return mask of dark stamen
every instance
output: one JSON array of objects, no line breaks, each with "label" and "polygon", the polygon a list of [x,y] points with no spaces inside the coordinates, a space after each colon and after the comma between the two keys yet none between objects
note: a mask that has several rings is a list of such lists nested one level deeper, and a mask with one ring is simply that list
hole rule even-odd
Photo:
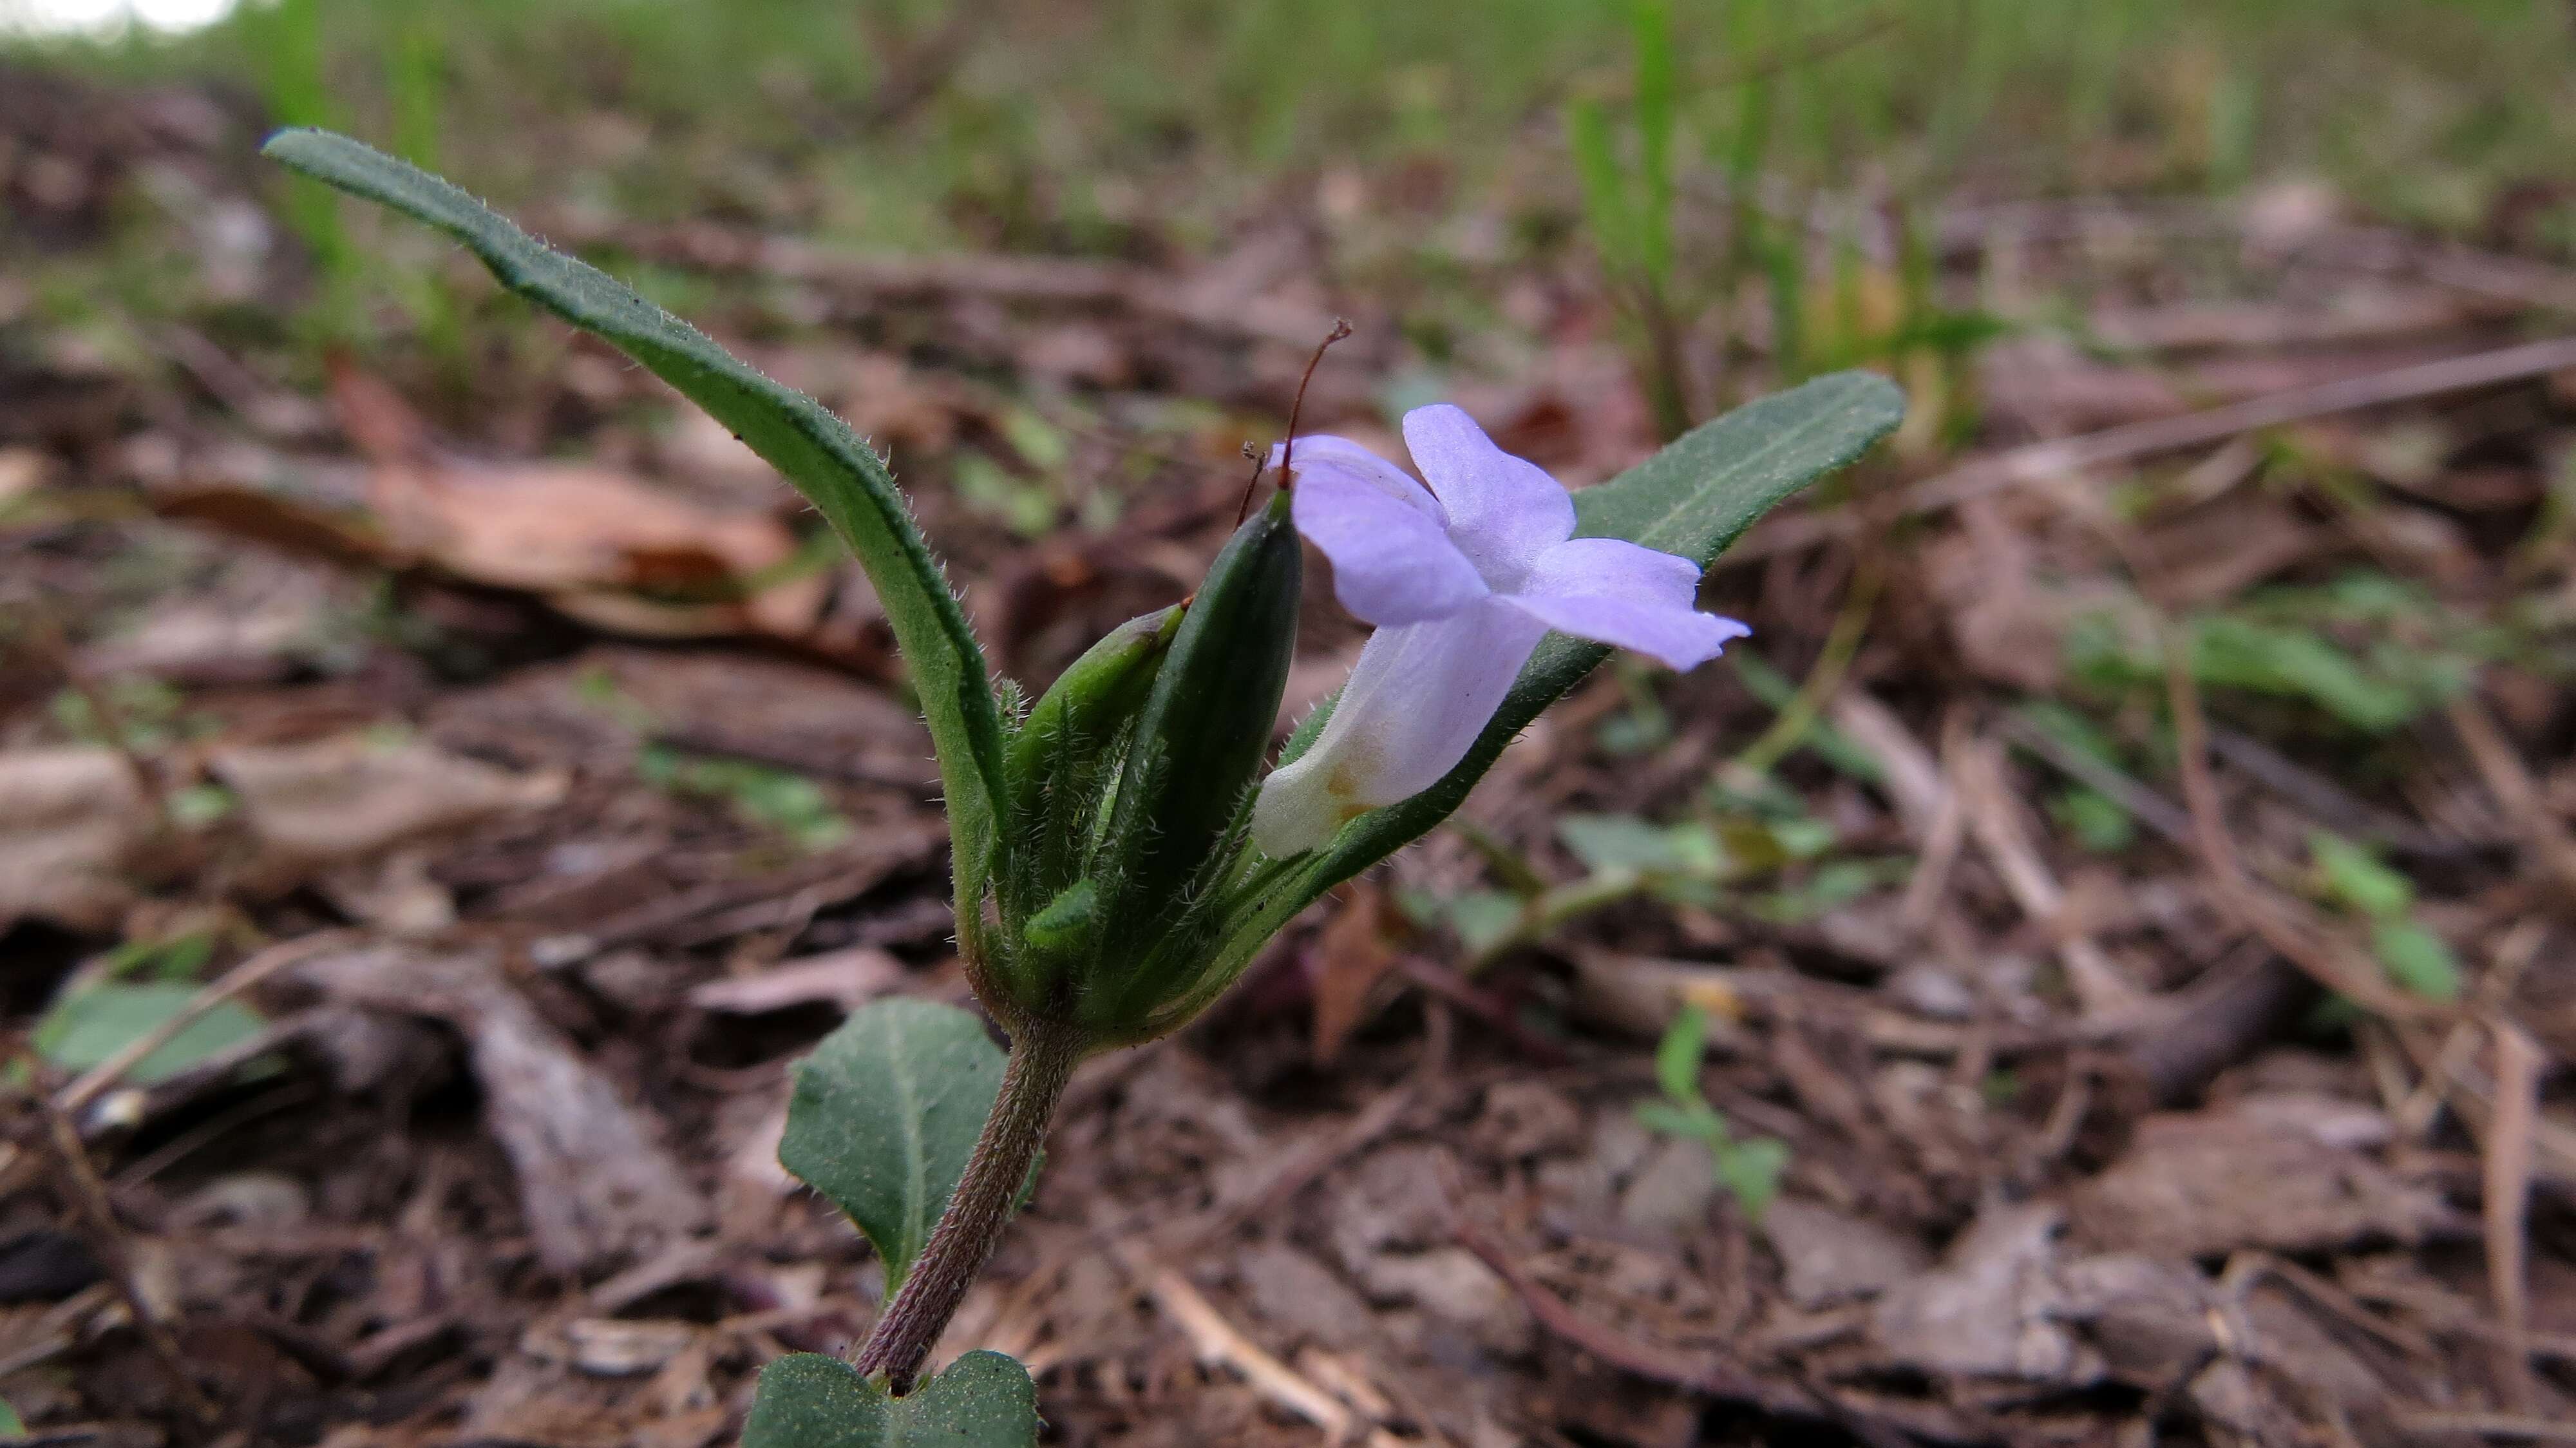
[{"label": "dark stamen", "polygon": [[[1336,318],[1331,330],[1316,349],[1305,369],[1294,397],[1286,437],[1281,446],[1280,469],[1283,489],[1290,486],[1294,441],[1306,391],[1326,351],[1335,343],[1352,335],[1352,326],[1346,319]],[[1237,526],[1247,516],[1254,489],[1264,471],[1263,454],[1254,452],[1248,443],[1244,449],[1254,462],[1254,469],[1246,484],[1238,509]]]}]

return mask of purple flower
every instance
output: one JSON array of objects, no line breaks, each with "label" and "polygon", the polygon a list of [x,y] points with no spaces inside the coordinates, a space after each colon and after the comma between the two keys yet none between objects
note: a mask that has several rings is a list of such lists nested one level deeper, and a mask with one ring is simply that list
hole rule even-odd
[{"label": "purple flower", "polygon": [[1464,411],[1446,404],[1416,409],[1404,418],[1405,439],[1430,488],[1352,441],[1327,435],[1297,439],[1293,451],[1293,515],[1296,525],[1333,563],[1336,596],[1349,612],[1376,626],[1320,736],[1303,756],[1268,776],[1252,817],[1254,843],[1279,858],[1324,845],[1349,819],[1430,788],[1464,757],[1549,629],[1644,653],[1680,670],[1715,657],[1748,627],[1692,608],[1701,570],[1689,560],[1616,539],[1571,537],[1576,517],[1569,493],[1536,465],[1502,452]]}]

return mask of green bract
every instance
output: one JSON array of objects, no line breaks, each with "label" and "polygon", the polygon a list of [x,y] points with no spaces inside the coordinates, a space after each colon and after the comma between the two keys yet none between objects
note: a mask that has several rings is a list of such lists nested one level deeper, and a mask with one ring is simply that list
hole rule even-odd
[{"label": "green bract", "polygon": [[992,954],[977,967],[984,996],[1007,1015],[1072,1025],[1097,1047],[1150,1038],[1182,1023],[1164,1008],[1176,997],[1196,997],[1242,863],[1244,805],[1271,738],[1294,645],[1303,564],[1284,495],[1238,528],[1188,605],[1130,621],[1085,654],[1031,712],[1010,749],[1012,810]]}]

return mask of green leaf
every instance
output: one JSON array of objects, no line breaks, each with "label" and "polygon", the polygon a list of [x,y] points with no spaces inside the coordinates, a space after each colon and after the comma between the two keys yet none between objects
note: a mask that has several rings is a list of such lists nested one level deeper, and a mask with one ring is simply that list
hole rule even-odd
[{"label": "green leaf", "polygon": [[1595,873],[1630,871],[1713,879],[1727,873],[1727,852],[1713,829],[1697,821],[1662,827],[1628,814],[1576,814],[1561,819],[1556,830],[1570,851]]},{"label": "green leaf", "polygon": [[608,340],[705,409],[793,483],[846,540],[870,577],[912,676],[939,756],[953,839],[959,919],[970,926],[977,920],[994,849],[1004,732],[979,645],[881,458],[843,422],[815,400],[774,382],[614,278],[544,245],[452,184],[344,136],[318,130],[287,130],[268,139],[262,153],[303,174],[390,207],[452,235],[473,251],[505,286],[563,319]]},{"label": "green leaf", "polygon": [[1448,903],[1448,922],[1469,956],[1479,956],[1505,939],[1523,922],[1525,903],[1518,897],[1502,891],[1477,890],[1465,892]]},{"label": "green leaf", "polygon": [[1709,1021],[1705,1009],[1694,1002],[1683,1005],[1659,1042],[1656,1057],[1657,1078],[1667,1098],[1677,1103],[1692,1104],[1704,1101],[1699,1081]]},{"label": "green leaf", "polygon": [[2321,829],[2311,833],[2309,844],[2319,891],[2340,906],[2375,920],[2399,919],[2412,907],[2415,896],[2413,884],[2406,876],[2388,867],[2366,848]]},{"label": "green leaf", "polygon": [[[176,1015],[196,997],[200,988],[190,983],[164,981],[138,984],[100,984],[79,991],[59,1001],[36,1027],[31,1040],[46,1062],[66,1071],[84,1071],[97,1066]],[[143,1058],[126,1076],[129,1081],[146,1086],[167,1079],[257,1034],[266,1025],[262,1017],[239,1002],[226,1000],[180,1030],[172,1039]]]},{"label": "green leaf", "polygon": [[972,1351],[900,1399],[837,1358],[807,1352],[775,1359],[760,1373],[755,1401],[741,1436],[741,1448],[921,1448],[1034,1448],[1041,1425],[1033,1383],[1021,1363],[996,1351]]},{"label": "green leaf", "polygon": [[2403,726],[2433,701],[2397,680],[2366,668],[2346,650],[2314,632],[2299,627],[2275,627],[2225,615],[2199,620],[2191,639],[2191,660],[2195,676],[2210,685],[2304,698],[2357,729],[2384,734]]},{"label": "green leaf", "polygon": [[2372,948],[2393,981],[2418,995],[2439,1002],[2456,1001],[2462,992],[2462,978],[2457,958],[2448,943],[2418,922],[2404,918],[2380,922],[2372,932]]},{"label": "green leaf", "polygon": [[889,1300],[920,1253],[962,1175],[982,1125],[998,1092],[1005,1057],[975,1016],[952,1006],[909,998],[887,998],[857,1010],[795,1068],[788,1120],[778,1153],[785,1168],[838,1204],[875,1248],[886,1269]]},{"label": "green leaf", "polygon": [[1636,1103],[1635,1114],[1640,1124],[1657,1133],[1714,1144],[1723,1134],[1723,1127],[1712,1110],[1697,1103],[1684,1106],[1661,1100],[1646,1100]]},{"label": "green leaf", "polygon": [[1777,1196],[1779,1183],[1791,1155],[1787,1146],[1774,1138],[1757,1138],[1725,1144],[1713,1153],[1715,1173],[1721,1184],[1735,1197],[1748,1218],[1758,1223],[1769,1205]]},{"label": "green leaf", "polygon": [[0,1438],[23,1438],[27,1435],[23,1420],[11,1404],[4,1399],[0,1399]]},{"label": "green leaf", "polygon": [[[1904,394],[1874,373],[1837,373],[1746,405],[1688,433],[1616,479],[1575,494],[1578,536],[1623,538],[1707,565],[1768,510],[1817,478],[1856,460],[1903,419]],[[1569,691],[1609,654],[1607,647],[1553,633],[1543,642],[1466,758],[1432,789],[1354,820],[1333,842],[1262,877],[1263,888],[1238,911],[1204,991],[1211,1000],[1276,931],[1321,894],[1430,830],[1453,812],[1504,749],[1541,711]],[[1311,742],[1331,713],[1329,703],[1309,716],[1283,757],[1293,757]]]},{"label": "green leaf", "polygon": [[2109,854],[2125,850],[2136,840],[2136,826],[2127,809],[2117,801],[2092,789],[2078,786],[2064,790],[2049,800],[2048,810],[2053,819],[2068,830],[2082,847],[2094,853]]}]

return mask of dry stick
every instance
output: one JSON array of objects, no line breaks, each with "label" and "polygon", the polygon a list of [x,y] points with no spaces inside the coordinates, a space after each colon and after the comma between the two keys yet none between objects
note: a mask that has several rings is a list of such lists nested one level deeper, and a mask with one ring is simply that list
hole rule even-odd
[{"label": "dry stick", "polygon": [[2550,815],[2540,796],[2540,787],[2496,723],[2472,696],[2464,695],[2451,701],[2447,714],[2493,797],[2564,893],[2576,900],[2576,843]]},{"label": "dry stick", "polygon": [[2539,1089],[2545,1061],[2539,1047],[2519,1026],[2501,1022],[2494,1025],[2496,1092],[2486,1143],[2482,1191],[2488,1272],[2504,1343],[2503,1381],[2507,1406],[2526,1412],[2532,1407],[2525,1228],[2534,1168]]},{"label": "dry stick", "polygon": [[1748,776],[1764,775],[1806,737],[1822,710],[1840,688],[1863,639],[1883,581],[1883,573],[1871,555],[1863,554],[1815,664],[1793,697],[1760,736],[1738,753],[1728,768]]},{"label": "dry stick", "polygon": [[252,957],[203,989],[170,1017],[133,1040],[57,1093],[53,1109],[72,1117],[119,1081],[125,1074],[217,1006],[293,964],[310,958],[325,948],[356,940],[355,931],[326,931],[278,944]]},{"label": "dry stick", "polygon": [[2401,1431],[2413,1436],[2451,1439],[2466,1434],[2539,1442],[2576,1444],[2576,1424],[2533,1416],[2471,1411],[2419,1411],[2400,1414],[2395,1422]]},{"label": "dry stick", "polygon": [[[1235,1326],[1176,1269],[1159,1265],[1132,1243],[1115,1255],[1115,1260],[1188,1337],[1202,1365],[1222,1364],[1238,1371],[1260,1394],[1324,1430],[1328,1443],[1347,1443],[1360,1423],[1343,1402],[1256,1343]],[[1369,1448],[1399,1448],[1403,1441],[1370,1424],[1362,1441]]]},{"label": "dry stick", "polygon": [[2216,902],[2239,928],[2262,938],[2273,950],[2330,990],[2341,992],[2362,1006],[2395,1020],[2419,1019],[2446,1014],[2434,1006],[2344,968],[2329,945],[2309,937],[2262,893],[2247,871],[2226,830],[2221,803],[2208,764],[2208,733],[2186,647],[2177,630],[2163,627],[2168,692],[2185,801],[2193,821],[2197,852],[2216,886]]},{"label": "dry stick", "polygon": [[2186,415],[2121,426],[2075,438],[2036,443],[1978,459],[1914,484],[1880,505],[1828,514],[1808,513],[1769,521],[1719,559],[1719,566],[1735,566],[1860,531],[1868,520],[1935,512],[2000,491],[2097,467],[2223,442],[2243,434],[2316,418],[2539,376],[2576,366],[2576,338],[2558,338],[2319,384]]},{"label": "dry stick", "polygon": [[2192,823],[2187,812],[2171,803],[2166,797],[2121,770],[2081,750],[2069,746],[2019,715],[2007,715],[2000,721],[1999,732],[2015,744],[2031,751],[2078,783],[2110,799],[2170,843],[2189,850],[2192,844]]},{"label": "dry stick", "polygon": [[937,1340],[996,1247],[1045,1138],[1050,1118],[1085,1050],[1079,1030],[1040,1021],[1026,1026],[1012,1043],[997,1097],[958,1185],[917,1262],[860,1353],[855,1365],[864,1376],[883,1372],[896,1394],[908,1391]]},{"label": "dry stick", "polygon": [[1679,1353],[1634,1340],[1585,1316],[1564,1299],[1531,1277],[1500,1241],[1460,1213],[1452,1226],[1456,1241],[1496,1273],[1547,1331],[1622,1371],[1720,1399],[1749,1404],[1768,1414],[1832,1422],[1875,1447],[1897,1448],[1911,1440],[1800,1387],[1769,1385],[1722,1358]]},{"label": "dry stick", "polygon": [[2144,1002],[2141,991],[2127,979],[2080,923],[2067,918],[2065,893],[2026,833],[2018,804],[2003,777],[2003,751],[1990,739],[1966,742],[1950,763],[1950,775],[1969,829],[2023,913],[2056,938],[2057,955],[2087,1017],[2118,1017],[2134,1011]]},{"label": "dry stick", "polygon": [[[137,1283],[122,1227],[116,1220],[104,1181],[100,1178],[69,1115],[40,1096],[38,1100],[52,1148],[60,1160],[74,1211],[85,1222],[93,1249],[98,1253],[148,1350],[170,1378],[181,1402],[201,1424],[213,1425],[221,1412],[190,1375],[169,1327],[156,1316]],[[33,1052],[22,1049],[21,1058],[31,1070],[40,1069]]]},{"label": "dry stick", "polygon": [[93,721],[128,772],[153,817],[154,826],[163,840],[175,839],[179,832],[155,769],[133,741],[122,710],[81,661],[61,618],[49,604],[31,599],[30,615],[33,619],[40,648],[50,655],[71,689],[89,711]]}]

